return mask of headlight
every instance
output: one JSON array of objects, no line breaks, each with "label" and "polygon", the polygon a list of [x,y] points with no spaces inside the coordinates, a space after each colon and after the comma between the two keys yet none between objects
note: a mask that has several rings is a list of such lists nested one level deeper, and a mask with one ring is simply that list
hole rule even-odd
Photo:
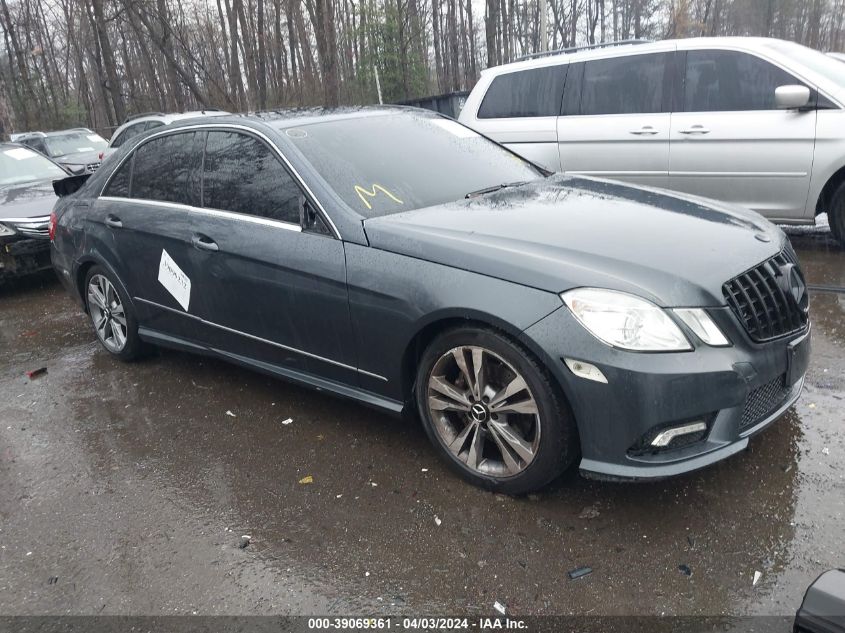
[{"label": "headlight", "polygon": [[611,346],[634,351],[677,351],[692,350],[691,346],[680,329],[662,309],[647,300],[622,292],[601,289],[579,288],[561,294],[562,299],[582,325],[596,337]]},{"label": "headlight", "polygon": [[711,346],[729,346],[730,344],[726,337],[706,312],[702,309],[697,308],[693,309],[683,309],[677,308],[672,310],[703,342]]},{"label": "headlight", "polygon": [[74,173],[78,173],[85,170],[85,165],[83,164],[64,164],[64,166]]},{"label": "headlight", "polygon": [[3,224],[0,224],[0,236],[11,236],[15,234],[15,231]]}]

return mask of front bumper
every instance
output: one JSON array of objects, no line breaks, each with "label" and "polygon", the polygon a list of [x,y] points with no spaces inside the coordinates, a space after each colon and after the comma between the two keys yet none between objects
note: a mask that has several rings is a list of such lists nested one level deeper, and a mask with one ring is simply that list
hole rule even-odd
[{"label": "front bumper", "polygon": [[[746,448],[750,436],[756,434],[781,416],[800,397],[809,356],[810,331],[764,344],[754,344],[727,307],[707,310],[733,343],[732,347],[714,348],[699,343],[693,351],[677,353],[633,353],[606,346],[587,332],[564,306],[525,331],[526,342],[547,358],[546,362],[558,380],[571,405],[577,423],[582,452],[581,471],[586,476],[607,479],[657,479],[690,472],[726,458]],[[649,444],[659,431],[694,421],[705,421],[707,430],[658,450]],[[564,357],[590,363],[598,367],[609,381],[605,384],[580,378],[571,373],[563,362]]]},{"label": "front bumper", "polygon": [[13,238],[0,241],[0,280],[27,275],[51,268],[50,251],[50,240],[41,238]]}]

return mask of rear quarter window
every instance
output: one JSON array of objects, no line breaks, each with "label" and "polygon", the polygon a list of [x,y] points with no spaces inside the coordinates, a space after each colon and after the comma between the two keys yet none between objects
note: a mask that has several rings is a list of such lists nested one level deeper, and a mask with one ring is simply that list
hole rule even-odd
[{"label": "rear quarter window", "polygon": [[555,116],[559,115],[568,64],[514,72],[497,76],[492,82],[483,99],[477,115],[479,119],[536,117]]}]

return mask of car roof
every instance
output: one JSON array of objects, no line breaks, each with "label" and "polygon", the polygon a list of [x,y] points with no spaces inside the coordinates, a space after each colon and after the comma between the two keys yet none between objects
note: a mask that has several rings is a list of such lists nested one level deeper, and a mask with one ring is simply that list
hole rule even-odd
[{"label": "car roof", "polygon": [[[440,117],[438,113],[428,110],[406,106],[390,105],[376,105],[374,106],[346,106],[330,108],[319,107],[307,108],[296,108],[257,112],[245,114],[231,114],[227,116],[215,117],[215,122],[222,124],[234,124],[253,123],[264,124],[278,130],[324,122],[376,117],[400,114],[421,116],[427,118]],[[174,127],[188,126],[200,122],[209,123],[201,118],[179,120],[173,123]]]},{"label": "car roof", "polygon": [[154,112],[136,115],[127,119],[120,127],[128,127],[134,124],[150,121],[159,121],[167,123],[188,118],[193,118],[223,116],[231,114],[225,111],[212,109],[206,110],[198,110],[179,113],[166,113]]},{"label": "car roof", "polygon": [[512,71],[572,63],[591,59],[616,57],[654,52],[664,52],[668,50],[686,50],[704,47],[725,48],[737,48],[747,50],[757,50],[779,40],[775,38],[736,36],[708,37],[659,40],[628,40],[614,43],[614,42],[576,49],[564,49],[559,52],[551,52],[547,54],[537,54],[505,64],[482,70],[482,74],[503,74]]},{"label": "car roof", "polygon": [[66,135],[71,134],[93,134],[97,133],[88,128],[78,127],[80,128],[72,128],[63,130],[59,130],[47,132],[35,131],[37,132],[28,132],[17,136],[18,139],[25,139],[37,137],[42,138],[46,138]]}]

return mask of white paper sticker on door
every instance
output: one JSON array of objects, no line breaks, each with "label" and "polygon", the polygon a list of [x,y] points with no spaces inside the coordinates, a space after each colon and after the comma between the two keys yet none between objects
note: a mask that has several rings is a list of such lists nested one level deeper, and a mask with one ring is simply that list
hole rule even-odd
[{"label": "white paper sticker on door", "polygon": [[188,276],[184,273],[164,249],[163,249],[159,269],[158,280],[187,312],[189,307],[191,288],[191,281]]}]

